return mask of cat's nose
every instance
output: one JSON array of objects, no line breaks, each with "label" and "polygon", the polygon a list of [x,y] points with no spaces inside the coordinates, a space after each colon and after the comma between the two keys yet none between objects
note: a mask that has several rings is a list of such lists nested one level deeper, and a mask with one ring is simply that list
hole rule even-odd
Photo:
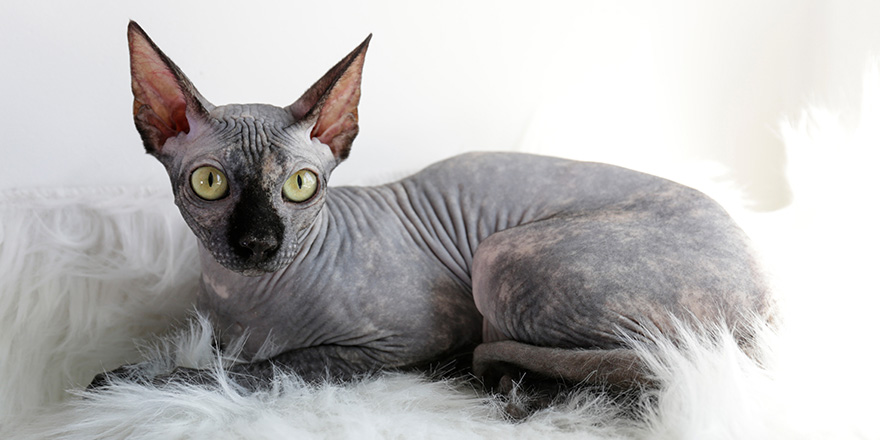
[{"label": "cat's nose", "polygon": [[239,239],[239,243],[242,248],[250,251],[249,259],[253,261],[261,261],[268,255],[272,253],[278,249],[279,243],[277,239],[271,235],[265,235],[247,234]]}]

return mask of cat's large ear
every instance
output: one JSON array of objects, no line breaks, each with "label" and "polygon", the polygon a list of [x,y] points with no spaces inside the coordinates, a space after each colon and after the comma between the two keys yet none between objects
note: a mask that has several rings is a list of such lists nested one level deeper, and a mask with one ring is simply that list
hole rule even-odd
[{"label": "cat's large ear", "polygon": [[143,140],[146,150],[160,159],[173,153],[163,150],[167,140],[183,133],[189,133],[193,124],[205,121],[208,113],[213,106],[203,98],[178,67],[158,48],[137,23],[130,21],[128,28],[128,36],[134,104],[133,109],[135,124]]},{"label": "cat's large ear", "polygon": [[358,105],[360,97],[360,87],[365,56],[372,35],[369,35],[362,43],[332,68],[303,94],[298,100],[287,108],[294,118],[314,124],[310,134],[313,139],[317,139],[322,143],[328,145],[338,161],[344,160],[349,154],[353,140],[358,132]]}]

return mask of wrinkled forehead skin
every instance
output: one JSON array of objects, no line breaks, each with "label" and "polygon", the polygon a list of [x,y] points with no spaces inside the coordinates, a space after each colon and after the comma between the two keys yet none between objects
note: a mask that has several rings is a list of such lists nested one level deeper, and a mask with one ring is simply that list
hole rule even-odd
[{"label": "wrinkled forehead skin", "polygon": [[308,136],[310,128],[304,121],[297,121],[286,109],[264,104],[235,104],[215,107],[211,110],[207,121],[195,121],[190,132],[168,142],[181,142],[181,154],[176,154],[169,168],[179,181],[199,166],[212,165],[226,172],[231,185],[234,179],[247,176],[253,178],[260,176],[262,181],[284,181],[291,172],[304,168],[311,168],[326,181],[336,162],[329,148]]}]

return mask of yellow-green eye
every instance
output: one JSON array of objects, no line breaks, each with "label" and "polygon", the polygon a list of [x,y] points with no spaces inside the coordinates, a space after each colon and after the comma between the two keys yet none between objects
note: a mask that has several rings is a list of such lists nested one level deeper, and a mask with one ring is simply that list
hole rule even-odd
[{"label": "yellow-green eye", "polygon": [[228,191],[228,186],[225,175],[221,171],[214,167],[210,166],[202,166],[194,171],[191,177],[191,184],[194,191],[198,196],[206,200],[216,200],[225,196]]},{"label": "yellow-green eye", "polygon": [[308,170],[304,169],[296,172],[288,178],[283,187],[283,195],[292,202],[302,202],[307,200],[313,196],[317,188],[317,178],[315,174]]}]

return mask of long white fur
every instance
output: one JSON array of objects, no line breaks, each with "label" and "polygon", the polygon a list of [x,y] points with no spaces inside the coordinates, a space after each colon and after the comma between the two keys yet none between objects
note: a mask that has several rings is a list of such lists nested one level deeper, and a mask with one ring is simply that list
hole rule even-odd
[{"label": "long white fur", "polygon": [[[642,347],[643,356],[663,387],[642,397],[643,411],[634,416],[599,394],[580,393],[517,424],[504,418],[505,398],[488,396],[460,381],[437,382],[412,374],[380,374],[349,384],[306,385],[293,376],[280,377],[272,390],[247,396],[223,379],[221,363],[209,344],[210,327],[203,321],[187,321],[197,285],[196,246],[165,190],[123,188],[100,190],[33,190],[2,193],[0,208],[0,438],[439,438],[641,439],[722,438],[867,438],[880,436],[875,421],[877,344],[872,342],[880,293],[875,277],[880,246],[880,219],[874,207],[880,124],[880,74],[873,68],[866,77],[860,120],[848,126],[834,112],[814,107],[780,129],[787,145],[795,202],[781,213],[747,214],[731,206],[760,248],[776,278],[783,320],[778,331],[759,326],[761,367],[747,357],[721,328],[688,332],[677,347],[662,339]],[[217,370],[223,386],[211,390],[183,385],[155,388],[119,382],[101,393],[81,392],[96,372],[153,357],[160,368],[171,360]]]},{"label": "long white fur", "polygon": [[104,366],[111,368],[124,361],[135,361],[140,358],[132,339],[163,331],[172,323],[183,321],[196,288],[197,270],[194,240],[183,224],[174,219],[174,209],[167,197],[156,192],[132,189],[108,189],[104,190],[38,190],[5,192],[0,200],[0,298],[0,357],[3,363],[0,385],[0,427],[43,404],[65,398],[65,390],[82,384]]}]

